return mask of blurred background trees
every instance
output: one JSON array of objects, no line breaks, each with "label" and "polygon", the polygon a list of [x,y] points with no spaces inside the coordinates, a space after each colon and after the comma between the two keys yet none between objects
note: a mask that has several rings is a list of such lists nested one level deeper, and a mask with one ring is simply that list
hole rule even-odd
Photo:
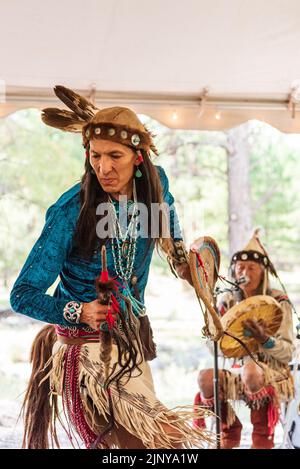
[{"label": "blurred background trees", "polygon": [[[255,227],[262,227],[262,238],[270,251],[270,255],[279,269],[286,273],[292,288],[296,293],[297,273],[300,268],[299,244],[300,230],[300,200],[299,187],[300,165],[300,136],[283,134],[266,124],[258,121],[251,121],[227,132],[182,131],[169,129],[142,115],[148,127],[157,135],[156,143],[161,155],[155,159],[155,163],[163,166],[169,177],[171,190],[175,197],[183,230],[187,243],[204,234],[208,234],[216,239],[220,246],[223,258],[223,269],[228,263],[229,257],[234,250],[241,248]],[[84,154],[80,136],[58,131],[42,124],[37,110],[30,109],[20,111],[0,121],[0,204],[1,218],[0,241],[0,272],[2,288],[1,303],[5,303],[5,293],[10,287],[37,236],[43,226],[45,210],[68,188],[79,181],[83,170]],[[156,258],[154,265],[166,269]]]},{"label": "blurred background trees", "polygon": [[[170,188],[176,200],[176,204],[187,245],[197,237],[209,235],[216,239],[221,249],[222,261],[222,273],[226,274],[230,256],[233,250],[241,248],[255,227],[262,227],[261,236],[294,303],[300,305],[299,277],[300,268],[299,244],[300,232],[300,196],[299,192],[300,170],[300,135],[286,135],[261,122],[251,121],[227,132],[204,132],[171,130],[142,115],[148,127],[157,135],[156,143],[161,155],[154,160],[155,164],[163,166],[169,176]],[[20,111],[0,121],[0,211],[1,217],[0,240],[0,447],[20,447],[22,428],[15,426],[27,380],[30,375],[29,352],[32,340],[42,324],[21,315],[11,314],[9,307],[9,292],[31,248],[42,229],[46,210],[65,191],[80,180],[83,170],[85,155],[80,136],[61,132],[43,125],[37,110],[30,109]],[[169,406],[192,403],[197,389],[197,375],[199,369],[212,366],[212,359],[201,336],[203,318],[194,293],[187,283],[173,278],[167,263],[156,254],[153,260],[145,298],[158,349],[158,358],[150,363],[158,396]],[[248,414],[244,408],[243,423]]]}]

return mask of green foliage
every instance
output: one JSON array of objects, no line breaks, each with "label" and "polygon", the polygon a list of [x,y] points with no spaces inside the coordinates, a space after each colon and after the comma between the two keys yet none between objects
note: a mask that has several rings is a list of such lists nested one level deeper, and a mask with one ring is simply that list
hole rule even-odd
[{"label": "green foliage", "polygon": [[60,132],[46,126],[41,122],[38,111],[29,109],[20,111],[0,121],[0,206],[1,220],[0,243],[0,270],[4,285],[20,268],[43,225],[45,210],[66,190],[72,185],[79,181],[82,171],[84,151],[80,144],[80,136]]},{"label": "green foliage", "polygon": [[[210,235],[217,240],[222,250],[227,251],[227,176],[226,135],[221,132],[203,132],[176,130],[171,130],[161,126],[156,131],[159,135],[157,145],[160,151],[160,156],[155,159],[154,163],[164,167],[169,178],[171,191],[175,198],[176,205],[185,239],[189,243],[199,236]],[[146,123],[149,128],[155,128],[153,121],[147,119]]]},{"label": "green foliage", "polygon": [[69,185],[78,182],[82,169],[84,151],[80,144],[80,136],[61,132],[46,126],[41,121],[37,110],[24,110],[16,113],[4,120],[0,121],[0,137],[1,145],[0,149],[1,167],[0,183],[1,187],[1,195],[10,195],[31,205],[32,204],[45,209],[59,196],[62,191],[67,189]]},{"label": "green foliage", "polygon": [[269,248],[270,254],[275,264],[285,270],[291,270],[298,267],[300,250],[299,245],[300,222],[299,215],[300,199],[299,188],[300,168],[299,164],[300,156],[300,137],[295,135],[285,135],[269,126],[257,122],[252,143],[251,160],[251,186],[254,224],[264,229],[264,238]]}]

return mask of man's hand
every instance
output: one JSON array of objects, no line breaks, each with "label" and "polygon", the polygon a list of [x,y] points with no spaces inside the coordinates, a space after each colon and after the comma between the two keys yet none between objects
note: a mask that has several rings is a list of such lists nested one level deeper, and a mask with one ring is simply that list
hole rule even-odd
[{"label": "man's hand", "polygon": [[266,342],[267,341],[269,337],[266,333],[266,326],[264,321],[262,320],[257,321],[249,318],[242,323],[245,328],[246,329],[250,331],[252,337],[258,342],[262,344]]},{"label": "man's hand", "polygon": [[194,286],[193,285],[190,268],[188,262],[180,264],[175,264],[175,268],[179,278],[186,280],[190,283],[191,286]]},{"label": "man's hand", "polygon": [[[88,324],[91,328],[95,330],[99,330],[101,323],[105,321],[107,312],[109,306],[100,304],[98,299],[93,301],[88,303],[83,303],[83,307],[82,312],[80,318],[80,322],[83,323]],[[117,314],[112,311],[114,318]]]}]

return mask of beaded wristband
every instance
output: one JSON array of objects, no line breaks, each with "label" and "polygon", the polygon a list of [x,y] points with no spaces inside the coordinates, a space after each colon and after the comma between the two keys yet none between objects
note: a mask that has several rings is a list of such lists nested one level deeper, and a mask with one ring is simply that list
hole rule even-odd
[{"label": "beaded wristband", "polygon": [[74,324],[78,324],[80,322],[80,318],[83,306],[83,304],[79,302],[75,301],[69,301],[65,306],[63,311],[63,315],[64,319],[70,323]]},{"label": "beaded wristband", "polygon": [[174,263],[182,264],[188,262],[188,255],[183,241],[174,241],[173,247],[174,245],[174,251],[172,255],[172,259]]},{"label": "beaded wristband", "polygon": [[188,254],[187,252],[183,241],[173,241],[173,251],[168,254],[167,258],[171,271],[175,276],[176,277],[178,277],[176,270],[176,265],[181,264],[188,263]]}]

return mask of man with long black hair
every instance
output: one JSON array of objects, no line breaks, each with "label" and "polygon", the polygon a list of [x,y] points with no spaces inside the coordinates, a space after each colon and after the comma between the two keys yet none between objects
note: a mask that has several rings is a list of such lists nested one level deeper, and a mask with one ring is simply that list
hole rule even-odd
[{"label": "man with long black hair", "polygon": [[[156,353],[149,321],[145,313],[144,296],[152,254],[155,244],[165,251],[173,271],[190,282],[189,267],[166,174],[161,167],[154,166],[150,157],[151,151],[156,153],[152,136],[132,110],[120,106],[99,110],[83,97],[64,87],[56,86],[55,93],[71,110],[47,108],[43,111],[42,119],[47,124],[65,131],[81,132],[86,153],[85,170],[81,181],[65,193],[47,211],[44,229],[29,255],[11,293],[11,305],[15,311],[48,323],[40,332],[34,342],[31,355],[33,368],[24,403],[25,415],[25,427],[24,446],[32,448],[48,448],[48,430],[58,444],[54,419],[59,418],[58,396],[62,396],[70,440],[74,430],[88,448],[175,448],[199,446],[209,437],[203,429],[192,429],[188,422],[193,414],[170,411],[156,398],[148,360],[153,359]],[[58,276],[60,281],[52,297],[46,293]]]}]

